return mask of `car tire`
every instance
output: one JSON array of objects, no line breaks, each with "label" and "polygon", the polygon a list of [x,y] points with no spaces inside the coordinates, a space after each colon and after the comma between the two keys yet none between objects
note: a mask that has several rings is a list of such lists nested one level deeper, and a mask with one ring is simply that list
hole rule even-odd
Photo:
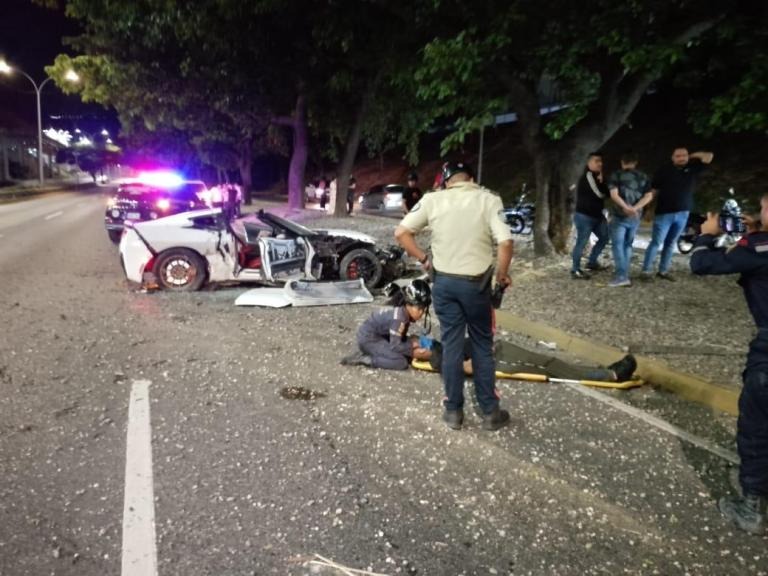
[{"label": "car tire", "polygon": [[171,291],[184,292],[198,291],[205,283],[207,274],[205,261],[200,255],[190,249],[179,248],[167,250],[158,255],[153,271],[161,288]]},{"label": "car tire", "polygon": [[375,253],[368,249],[364,248],[357,248],[349,252],[341,259],[340,266],[340,276],[342,280],[354,280],[359,278],[363,278],[366,288],[370,289],[376,287],[381,281],[383,274],[383,267]]},{"label": "car tire", "polygon": [[513,234],[522,234],[525,228],[525,221],[521,216],[517,215],[513,215],[508,218],[508,222],[510,229]]},{"label": "car tire", "polygon": [[107,230],[107,233],[111,242],[115,244],[119,244],[122,236],[123,231],[121,230]]}]

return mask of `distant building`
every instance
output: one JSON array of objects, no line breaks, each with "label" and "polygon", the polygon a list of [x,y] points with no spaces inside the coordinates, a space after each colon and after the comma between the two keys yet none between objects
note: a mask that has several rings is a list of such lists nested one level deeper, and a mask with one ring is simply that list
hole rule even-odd
[{"label": "distant building", "polygon": [[[28,123],[6,110],[0,108],[0,181],[6,181],[34,179],[38,178],[37,145],[38,147],[37,127]],[[57,152],[65,146],[43,135],[43,146],[44,168],[47,178],[59,173],[55,160]]]}]

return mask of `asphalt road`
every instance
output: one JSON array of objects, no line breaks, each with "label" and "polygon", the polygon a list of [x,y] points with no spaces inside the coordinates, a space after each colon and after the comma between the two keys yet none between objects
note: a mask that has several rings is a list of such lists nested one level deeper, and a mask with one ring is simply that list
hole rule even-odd
[{"label": "asphalt road", "polygon": [[[371,311],[368,306],[289,309],[243,309],[232,306],[241,289],[211,290],[189,295],[138,292],[124,282],[117,256],[102,227],[104,198],[97,194],[52,196],[0,207],[0,560],[0,575],[132,575],[120,562],[125,554],[137,554],[135,543],[123,542],[123,517],[137,511],[124,505],[129,399],[136,382],[149,382],[157,572],[162,575],[344,574],[338,570],[305,564],[315,553],[351,568],[385,574],[452,575],[456,574],[573,575],[596,574],[727,575],[768,574],[767,540],[738,533],[722,520],[713,503],[727,488],[725,462],[633,417],[565,387],[534,383],[502,382],[503,403],[513,412],[513,425],[497,433],[484,432],[472,413],[463,431],[449,431],[440,421],[441,386],[437,376],[418,372],[391,373],[338,366],[338,358],[348,351],[357,323]],[[310,399],[295,399],[289,388],[301,386]]]}]

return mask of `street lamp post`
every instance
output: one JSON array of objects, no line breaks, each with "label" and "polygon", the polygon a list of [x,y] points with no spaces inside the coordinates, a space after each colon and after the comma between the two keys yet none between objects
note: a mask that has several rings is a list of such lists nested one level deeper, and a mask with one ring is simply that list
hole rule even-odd
[{"label": "street lamp post", "polygon": [[[31,82],[35,90],[36,95],[37,115],[38,147],[38,159],[39,181],[41,187],[44,183],[43,149],[42,128],[41,101],[41,90],[52,78],[48,77],[38,85],[31,76],[20,69],[16,68],[16,70]],[[8,65],[5,60],[0,60],[0,73],[9,74],[15,69]],[[65,74],[65,78],[69,81],[75,81],[79,80],[77,75],[72,69]]]}]

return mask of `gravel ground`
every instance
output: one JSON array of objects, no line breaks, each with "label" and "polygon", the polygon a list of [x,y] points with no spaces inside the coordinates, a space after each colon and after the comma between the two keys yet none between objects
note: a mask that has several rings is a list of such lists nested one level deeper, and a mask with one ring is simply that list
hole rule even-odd
[{"label": "gravel ground", "polygon": [[[735,276],[717,277],[695,277],[688,270],[688,256],[675,255],[672,267],[676,283],[660,280],[642,282],[638,278],[643,252],[637,249],[633,262],[634,285],[629,288],[611,288],[607,286],[612,277],[610,270],[595,274],[590,281],[573,281],[569,275],[570,259],[567,255],[537,260],[533,255],[532,237],[526,235],[516,236],[515,255],[511,269],[514,287],[505,295],[502,308],[530,320],[553,326],[575,335],[661,361],[678,371],[698,376],[716,384],[741,387],[740,376],[749,342],[753,336],[754,326]],[[397,219],[357,214],[351,218],[336,218],[321,216],[315,209],[289,215],[317,227],[350,228],[371,234],[384,244],[392,243]],[[603,263],[610,264],[610,249],[605,250]],[[428,233],[418,238],[423,245],[428,244]]]}]

